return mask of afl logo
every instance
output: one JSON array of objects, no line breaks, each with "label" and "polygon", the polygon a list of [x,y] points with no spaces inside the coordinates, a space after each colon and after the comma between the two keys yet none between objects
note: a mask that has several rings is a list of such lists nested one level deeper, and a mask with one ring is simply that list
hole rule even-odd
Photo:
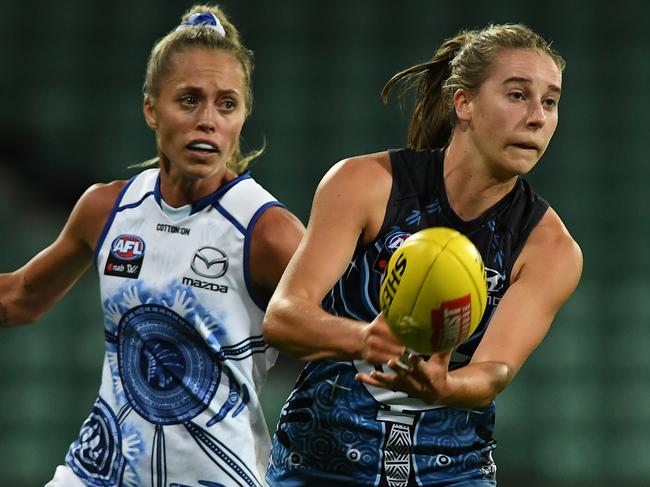
[{"label": "afl logo", "polygon": [[395,231],[394,233],[388,235],[385,240],[373,265],[373,270],[383,276],[383,274],[387,266],[389,260],[391,256],[411,234],[399,231]]},{"label": "afl logo", "polygon": [[228,257],[224,252],[216,248],[207,246],[199,249],[194,253],[191,264],[191,269],[200,276],[207,278],[218,278],[224,275],[228,268]]},{"label": "afl logo", "polygon": [[395,252],[401,245],[411,234],[407,233],[399,232],[388,236],[384,244],[386,248],[391,254]]},{"label": "afl logo", "polygon": [[111,246],[111,254],[122,261],[132,261],[143,257],[145,249],[145,243],[141,238],[135,235],[124,234],[117,237],[113,242]]}]

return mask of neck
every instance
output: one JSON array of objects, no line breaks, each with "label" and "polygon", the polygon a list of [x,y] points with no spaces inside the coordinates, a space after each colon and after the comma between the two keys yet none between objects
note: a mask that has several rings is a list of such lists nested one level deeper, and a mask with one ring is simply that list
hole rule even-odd
[{"label": "neck", "polygon": [[161,195],[165,202],[169,205],[176,208],[193,203],[198,200],[213,193],[218,189],[237,177],[236,174],[225,167],[222,167],[208,177],[192,177],[174,170],[173,166],[161,162],[160,167],[160,187]]},{"label": "neck", "polygon": [[514,176],[502,179],[490,171],[489,165],[484,158],[472,145],[460,143],[458,139],[454,136],[445,152],[444,167],[444,179],[447,196],[450,206],[461,219],[468,221],[477,218],[494,205],[510,192],[516,184],[518,177]]}]

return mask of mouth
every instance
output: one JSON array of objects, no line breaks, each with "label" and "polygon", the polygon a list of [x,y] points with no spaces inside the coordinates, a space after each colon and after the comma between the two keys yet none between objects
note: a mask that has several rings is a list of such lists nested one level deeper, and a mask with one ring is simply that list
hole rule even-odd
[{"label": "mouth", "polygon": [[187,149],[193,152],[205,155],[208,155],[220,153],[220,150],[218,146],[209,142],[203,141],[195,141],[190,143],[186,147]]},{"label": "mouth", "polygon": [[514,147],[524,150],[533,150],[537,152],[539,151],[539,147],[536,144],[527,142],[519,142],[521,143],[516,143],[510,144]]}]

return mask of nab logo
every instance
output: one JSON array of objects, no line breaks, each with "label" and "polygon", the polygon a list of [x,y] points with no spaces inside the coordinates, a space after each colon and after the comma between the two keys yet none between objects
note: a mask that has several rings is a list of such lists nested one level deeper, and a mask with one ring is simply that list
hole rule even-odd
[{"label": "nab logo", "polygon": [[135,260],[143,257],[145,249],[145,243],[139,236],[124,234],[117,237],[113,242],[111,248],[111,254],[120,260],[129,261]]}]

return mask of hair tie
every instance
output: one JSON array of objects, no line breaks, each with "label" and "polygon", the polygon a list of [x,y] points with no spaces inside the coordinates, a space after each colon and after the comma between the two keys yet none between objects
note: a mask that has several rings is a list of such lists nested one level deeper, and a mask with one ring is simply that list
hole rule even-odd
[{"label": "hair tie", "polygon": [[224,28],[216,15],[210,12],[198,12],[193,14],[185,21],[178,26],[176,30],[182,30],[193,27],[200,26],[205,26],[214,30],[223,37],[227,37]]}]

